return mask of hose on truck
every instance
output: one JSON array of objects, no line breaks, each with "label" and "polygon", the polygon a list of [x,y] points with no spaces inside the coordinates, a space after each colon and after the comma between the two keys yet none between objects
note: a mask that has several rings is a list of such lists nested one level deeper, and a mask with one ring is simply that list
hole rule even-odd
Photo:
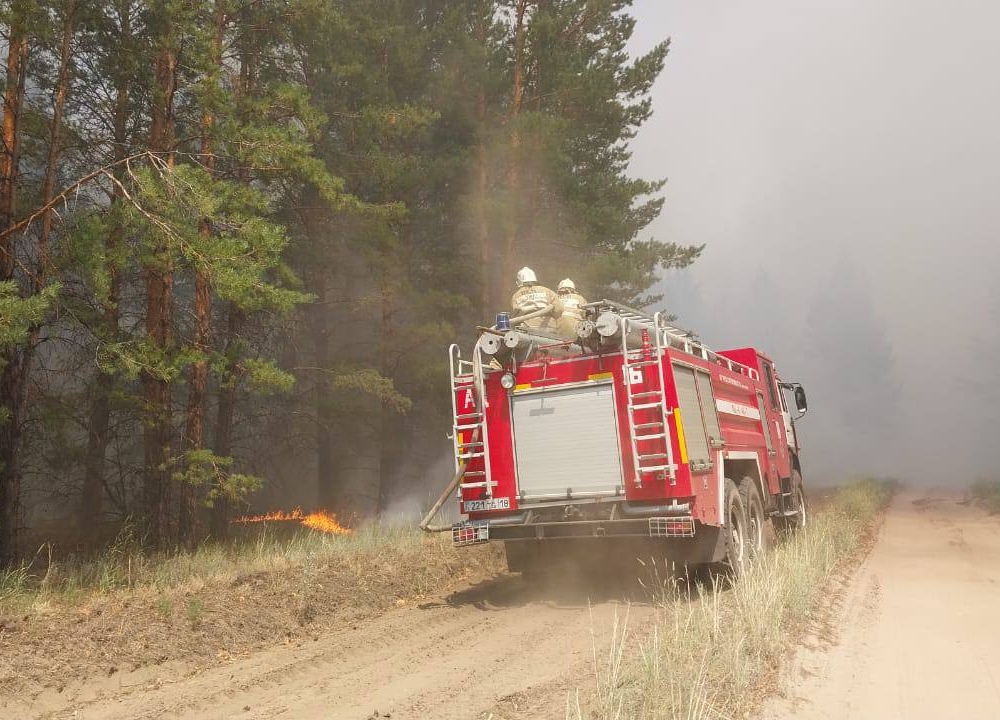
[{"label": "hose on truck", "polygon": [[558,300],[548,305],[544,308],[512,318],[510,320],[511,325],[520,324],[528,320],[549,315],[553,315],[558,316],[562,315],[563,307],[562,303]]},{"label": "hose on truck", "polygon": [[[422,520],[419,525],[420,529],[429,532],[446,532],[452,529],[452,525],[431,525],[430,523],[440,510],[451,494],[457,487],[465,475],[468,463],[468,460],[460,461],[456,474],[430,510]],[[476,428],[473,432],[471,438],[472,443],[478,442],[480,432],[480,428]]]},{"label": "hose on truck", "polygon": [[[420,529],[429,532],[446,532],[452,529],[451,525],[430,525],[433,519],[447,501],[449,496],[460,484],[467,470],[468,460],[460,462],[453,478],[434,504],[419,524]],[[482,360],[478,342],[477,342],[472,360],[474,368],[473,373],[477,383],[477,414],[482,418],[485,388],[479,380],[482,376]],[[552,314],[562,314],[562,304],[557,301],[540,310],[534,311],[511,319],[511,325],[519,324],[534,318]],[[481,424],[473,431],[470,442],[472,444],[478,442],[482,426]]]}]

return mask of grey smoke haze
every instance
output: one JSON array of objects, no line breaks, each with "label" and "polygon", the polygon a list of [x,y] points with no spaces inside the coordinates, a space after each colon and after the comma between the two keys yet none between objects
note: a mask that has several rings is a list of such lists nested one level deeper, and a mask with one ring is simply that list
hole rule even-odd
[{"label": "grey smoke haze", "polygon": [[661,239],[708,246],[694,267],[665,277],[666,305],[715,348],[756,344],[773,355],[785,379],[801,380],[809,391],[810,413],[800,426],[812,475],[833,479],[864,471],[895,473],[916,481],[960,484],[998,467],[1000,444],[991,436],[1000,405],[1000,287],[1000,41],[1000,2],[909,0],[683,0],[637,0],[636,52],[670,35],[673,49],[654,92],[654,116],[635,141],[632,170],[643,177],[668,177],[665,210],[650,232]]}]

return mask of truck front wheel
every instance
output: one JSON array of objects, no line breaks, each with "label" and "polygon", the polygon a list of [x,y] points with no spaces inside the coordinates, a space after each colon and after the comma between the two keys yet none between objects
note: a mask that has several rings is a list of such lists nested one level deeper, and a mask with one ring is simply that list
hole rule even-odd
[{"label": "truck front wheel", "polygon": [[779,537],[783,537],[803,528],[807,525],[808,518],[807,511],[807,504],[800,472],[793,468],[790,480],[790,501],[787,515],[776,515],[773,520],[775,532]]}]

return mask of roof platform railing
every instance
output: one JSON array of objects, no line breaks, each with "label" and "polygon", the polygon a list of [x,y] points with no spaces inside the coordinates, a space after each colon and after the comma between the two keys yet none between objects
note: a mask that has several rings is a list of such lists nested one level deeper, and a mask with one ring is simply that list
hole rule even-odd
[{"label": "roof platform railing", "polygon": [[759,381],[759,374],[755,369],[720,355],[699,341],[696,332],[668,324],[649,315],[642,311],[614,301],[605,299],[580,306],[596,316],[604,312],[613,312],[630,323],[648,330],[655,330],[658,322],[660,332],[664,335],[669,345],[723,366],[731,371]]}]

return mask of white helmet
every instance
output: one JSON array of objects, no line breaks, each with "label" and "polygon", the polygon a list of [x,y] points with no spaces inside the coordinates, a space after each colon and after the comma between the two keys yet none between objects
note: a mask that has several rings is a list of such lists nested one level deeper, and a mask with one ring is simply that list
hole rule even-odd
[{"label": "white helmet", "polygon": [[537,279],[534,271],[528,267],[523,267],[517,274],[517,283],[519,287],[521,286],[533,284],[537,283]]},{"label": "white helmet", "polygon": [[575,292],[576,288],[575,284],[570,278],[566,278],[559,283],[558,287],[558,291]]}]

